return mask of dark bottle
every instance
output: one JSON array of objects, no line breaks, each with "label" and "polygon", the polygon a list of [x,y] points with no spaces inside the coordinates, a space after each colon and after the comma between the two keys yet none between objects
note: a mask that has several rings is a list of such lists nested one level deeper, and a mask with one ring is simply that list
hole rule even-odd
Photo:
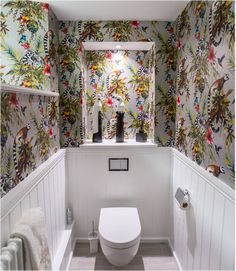
[{"label": "dark bottle", "polygon": [[102,114],[100,110],[98,113],[98,132],[93,134],[93,142],[96,143],[102,143]]},{"label": "dark bottle", "polygon": [[120,111],[116,112],[116,117],[117,121],[116,126],[116,142],[121,143],[119,142],[124,142],[124,112],[118,112]]},{"label": "dark bottle", "polygon": [[144,143],[142,142],[147,142],[147,133],[144,132],[144,120],[143,122],[142,120],[140,129],[138,133],[136,133],[136,142],[140,142]]}]

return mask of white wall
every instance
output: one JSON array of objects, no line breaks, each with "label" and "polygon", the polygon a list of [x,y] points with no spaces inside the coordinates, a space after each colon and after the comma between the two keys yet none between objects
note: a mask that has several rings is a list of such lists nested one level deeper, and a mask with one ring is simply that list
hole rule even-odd
[{"label": "white wall", "polygon": [[[203,270],[234,270],[235,240],[235,227],[234,210],[235,206],[234,191],[229,187],[218,179],[211,175],[193,162],[177,151],[173,150],[172,162],[173,168],[171,190],[171,222],[172,228],[170,234],[171,243],[181,265],[184,270],[190,270],[194,269]],[[191,208],[187,211],[181,211],[174,200],[174,195],[178,187],[186,188],[190,191],[192,204]]]},{"label": "white wall", "polygon": [[13,230],[16,222],[27,209],[40,206],[43,210],[45,215],[50,253],[52,258],[54,267],[58,268],[63,257],[62,253],[63,249],[60,244],[65,243],[64,236],[68,234],[65,229],[66,225],[65,220],[65,150],[60,150],[41,165],[22,182],[13,189],[5,196],[1,200],[1,247],[4,246],[10,234]]},{"label": "white wall", "polygon": [[[143,238],[163,238],[169,236],[169,219],[170,179],[171,168],[170,167],[170,151],[168,148],[146,147],[118,146],[114,147],[110,146],[101,146],[97,147],[89,146],[82,146],[78,149],[67,149],[67,161],[69,204],[72,206],[75,220],[75,236],[81,238],[86,238],[89,230],[91,230],[92,220],[94,220],[97,228],[98,223],[100,208],[104,207],[121,206],[137,206],[141,220]],[[120,157],[129,158],[130,168],[128,172],[108,172],[108,158],[115,158]]]}]

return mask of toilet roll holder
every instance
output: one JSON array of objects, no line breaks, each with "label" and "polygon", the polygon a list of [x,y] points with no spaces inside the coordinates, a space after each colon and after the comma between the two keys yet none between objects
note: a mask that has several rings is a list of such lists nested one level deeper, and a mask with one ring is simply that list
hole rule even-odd
[{"label": "toilet roll holder", "polygon": [[186,210],[190,208],[191,204],[191,199],[189,191],[186,189],[182,190],[184,189],[178,188],[175,194],[175,199],[178,205],[182,210]]}]

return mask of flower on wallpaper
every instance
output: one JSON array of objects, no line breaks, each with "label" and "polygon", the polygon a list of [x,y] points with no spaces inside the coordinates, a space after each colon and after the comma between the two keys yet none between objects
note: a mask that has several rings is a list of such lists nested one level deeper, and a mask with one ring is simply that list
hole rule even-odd
[{"label": "flower on wallpaper", "polygon": [[43,5],[43,9],[47,11],[48,13],[49,9],[49,4],[48,3],[44,3]]},{"label": "flower on wallpaper", "polygon": [[19,106],[19,99],[17,98],[15,93],[11,94],[10,95],[9,105],[13,108],[18,108]]},{"label": "flower on wallpaper", "polygon": [[106,54],[106,58],[110,60],[112,59],[112,52],[111,51],[107,51]]},{"label": "flower on wallpaper", "polygon": [[209,49],[209,53],[208,58],[209,62],[211,63],[215,62],[216,58],[215,52],[214,51],[214,47],[211,46]]},{"label": "flower on wallpaper", "polygon": [[138,21],[133,21],[131,22],[132,26],[136,28],[140,26],[140,22]]},{"label": "flower on wallpaper", "polygon": [[48,76],[52,75],[51,74],[51,69],[49,64],[47,63],[44,69],[44,74]]},{"label": "flower on wallpaper", "polygon": [[211,129],[208,127],[206,134],[206,138],[205,136],[206,140],[206,142],[211,145],[214,143],[214,140]]}]

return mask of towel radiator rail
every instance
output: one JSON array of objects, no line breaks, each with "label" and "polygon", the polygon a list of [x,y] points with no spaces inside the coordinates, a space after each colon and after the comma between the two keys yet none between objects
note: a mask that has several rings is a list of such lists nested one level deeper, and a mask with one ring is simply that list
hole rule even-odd
[{"label": "towel radiator rail", "polygon": [[24,270],[23,252],[22,241],[20,238],[10,238],[8,241],[6,246],[2,248],[1,247],[0,266],[0,270]]}]

